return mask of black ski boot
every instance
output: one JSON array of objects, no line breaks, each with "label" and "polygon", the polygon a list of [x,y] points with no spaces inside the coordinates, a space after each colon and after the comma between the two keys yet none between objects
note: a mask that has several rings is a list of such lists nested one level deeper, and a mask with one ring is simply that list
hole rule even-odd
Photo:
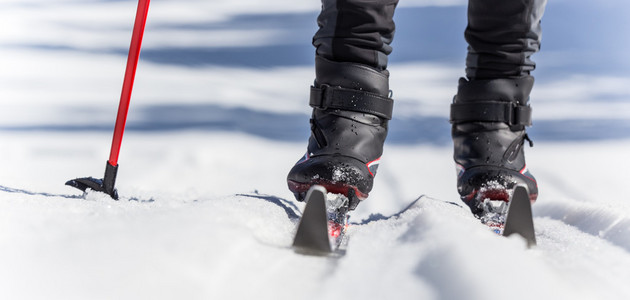
[{"label": "black ski boot", "polygon": [[470,207],[471,211],[484,222],[494,222],[502,224],[503,219],[487,221],[495,216],[503,218],[512,192],[516,185],[523,185],[528,188],[530,201],[536,201],[538,190],[536,180],[527,169],[524,154],[524,141],[528,141],[531,147],[533,145],[524,128],[531,125],[531,109],[528,103],[530,92],[533,86],[533,77],[524,77],[507,79],[473,80],[460,79],[458,91],[451,106],[452,137],[454,144],[454,159],[458,170],[457,186],[461,199]]},{"label": "black ski boot", "polygon": [[330,61],[320,57],[316,57],[316,83],[311,87],[310,106],[314,107],[311,120],[311,134],[305,156],[296,163],[287,176],[288,187],[299,201],[303,201],[305,195],[311,186],[316,184],[325,187],[328,192],[345,195],[349,200],[349,210],[355,209],[360,200],[366,199],[372,187],[388,129],[388,121],[392,116],[393,101],[389,96],[388,72],[378,70],[358,63],[342,63]]}]

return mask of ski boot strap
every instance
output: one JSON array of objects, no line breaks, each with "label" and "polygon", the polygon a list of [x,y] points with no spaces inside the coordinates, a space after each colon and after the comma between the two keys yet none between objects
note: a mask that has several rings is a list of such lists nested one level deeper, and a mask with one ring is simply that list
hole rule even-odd
[{"label": "ski boot strap", "polygon": [[467,122],[504,122],[511,126],[532,126],[532,108],[528,105],[522,105],[516,102],[494,101],[475,101],[464,103],[455,103],[451,104],[450,123],[457,124]]},{"label": "ski boot strap", "polygon": [[378,94],[360,90],[344,88],[339,86],[332,86],[323,84],[318,87],[311,86],[310,99],[309,103],[311,107],[322,109],[339,109],[367,113],[389,120],[392,118],[393,106],[394,100],[388,97],[384,97]]}]

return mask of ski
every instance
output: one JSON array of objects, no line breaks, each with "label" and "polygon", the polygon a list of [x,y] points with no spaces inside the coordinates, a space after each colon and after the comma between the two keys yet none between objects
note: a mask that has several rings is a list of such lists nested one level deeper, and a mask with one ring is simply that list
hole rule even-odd
[{"label": "ski", "polygon": [[[337,256],[345,254],[345,248],[348,240],[346,233],[348,226],[348,198],[342,195],[328,193],[325,187],[318,185],[314,185],[308,191],[304,199],[306,205],[299,222],[292,246],[297,253],[309,255],[326,256]],[[481,222],[487,226],[495,233],[506,237],[515,234],[522,236],[527,242],[528,249],[535,246],[536,242],[531,205],[527,188],[523,186],[516,186],[512,192],[509,201],[485,199],[481,204],[484,211],[479,218]]]},{"label": "ski", "polygon": [[514,190],[508,206],[507,213],[503,230],[502,235],[506,237],[516,233],[526,239],[528,248],[536,246],[536,241],[531,204],[527,188],[523,186],[517,186]]},{"label": "ski", "polygon": [[306,205],[298,226],[293,243],[293,247],[296,252],[309,255],[342,255],[346,252],[342,249],[342,245],[346,238],[345,234],[348,224],[348,199],[341,195],[331,194],[329,195],[324,187],[316,185],[309,189],[305,197]]},{"label": "ski", "polygon": [[[517,234],[526,239],[529,249],[536,244],[531,205],[527,188],[524,186],[519,185],[512,190],[508,200],[487,198],[479,201],[479,208],[481,211],[477,216],[482,224],[486,225],[489,229],[498,235],[506,236]],[[501,194],[509,195],[511,191],[503,190]]]}]

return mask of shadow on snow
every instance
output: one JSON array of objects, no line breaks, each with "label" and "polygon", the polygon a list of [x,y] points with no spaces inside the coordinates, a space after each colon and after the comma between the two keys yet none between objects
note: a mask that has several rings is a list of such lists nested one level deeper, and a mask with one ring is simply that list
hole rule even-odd
[{"label": "shadow on snow", "polygon": [[[151,105],[138,107],[128,121],[126,130],[140,132],[181,131],[190,130],[214,132],[232,132],[243,133],[273,140],[296,142],[306,142],[310,134],[308,115],[299,113],[286,113],[262,111],[241,107],[232,108],[211,104],[201,104],[197,105]],[[592,141],[630,138],[630,119],[560,119],[558,120],[538,120],[528,131],[535,141]],[[395,118],[390,121],[387,143],[403,145],[423,144],[450,145],[450,126],[447,117],[423,116],[410,118]],[[92,122],[87,123],[22,125],[16,126],[1,126],[0,130],[7,131],[81,132],[100,131],[112,132],[114,123]],[[82,116],[99,116],[104,113],[97,108],[80,108]]]}]

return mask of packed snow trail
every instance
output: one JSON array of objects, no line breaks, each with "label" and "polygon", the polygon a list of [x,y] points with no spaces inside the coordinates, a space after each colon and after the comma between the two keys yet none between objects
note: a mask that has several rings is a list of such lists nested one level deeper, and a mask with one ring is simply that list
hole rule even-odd
[{"label": "packed snow trail", "polygon": [[[39,195],[7,195],[5,191],[2,196],[3,242],[3,295],[27,298],[49,297],[70,299],[89,298],[97,299],[133,297],[167,299],[172,297],[201,298],[230,295],[236,298],[288,299],[296,295],[306,295],[306,299],[320,299],[333,296],[354,299],[390,297],[406,299],[501,299],[508,293],[512,299],[586,299],[603,296],[615,298],[625,295],[612,287],[623,282],[622,276],[611,282],[611,274],[627,275],[628,270],[613,265],[629,266],[628,254],[602,240],[561,223],[547,219],[537,219],[540,247],[534,250],[525,250],[525,242],[519,238],[507,239],[498,236],[480,224],[461,206],[427,197],[420,198],[412,206],[393,217],[384,217],[350,227],[349,235],[352,240],[345,257],[338,259],[303,256],[292,252],[290,245],[296,222],[294,204],[281,198],[256,194],[187,201],[172,201],[159,199],[149,202],[123,200],[116,203],[104,195],[90,193],[85,200]],[[598,290],[602,274],[589,269],[567,276],[585,267],[599,268],[597,261],[613,263],[605,272],[606,289]],[[36,282],[38,289],[29,288]]]},{"label": "packed snow trail", "polygon": [[[84,200],[71,188],[63,186],[63,180],[83,163],[59,150],[49,140],[62,138],[74,141],[76,134],[36,139],[3,133],[2,140],[10,142],[23,156],[3,156],[2,162],[14,172],[12,176],[2,175],[3,180],[12,184],[0,187],[0,262],[4,267],[0,273],[0,297],[31,299],[46,297],[56,299],[209,298],[220,297],[274,299],[291,299],[298,295],[313,299],[339,297],[351,299],[393,298],[412,299],[502,299],[507,293],[514,299],[561,299],[626,298],[630,292],[624,283],[630,274],[630,259],[625,232],[630,229],[626,210],[616,211],[601,203],[586,203],[568,198],[554,198],[557,192],[550,186],[546,189],[551,198],[543,198],[534,205],[538,247],[528,251],[522,238],[501,238],[482,225],[462,206],[452,199],[410,196],[388,198],[382,194],[396,194],[384,184],[381,191],[364,203],[366,209],[353,215],[348,233],[351,240],[345,256],[339,259],[302,256],[293,252],[291,243],[303,205],[294,201],[281,183],[270,184],[247,181],[241,193],[230,193],[235,186],[199,185],[195,191],[188,180],[193,174],[211,180],[216,176],[203,173],[204,165],[181,165],[178,158],[158,166],[152,165],[152,156],[138,157],[120,185],[122,201],[114,201],[105,195],[90,192]],[[177,153],[187,160],[195,160],[213,140],[221,140],[263,153],[280,151],[266,141],[244,136],[238,137],[209,134],[198,144],[186,144],[189,136],[171,137],[179,146],[170,148],[152,137],[135,137],[129,144],[132,153],[149,147],[166,158]],[[421,146],[414,149],[390,147],[390,151],[397,162],[407,152],[424,153],[425,159],[439,161],[444,152]],[[220,174],[227,179],[246,177],[252,169],[236,167],[249,162],[236,156],[229,159],[233,172]],[[408,188],[415,176],[393,172],[384,164],[385,182],[395,181]],[[166,186],[159,179],[167,169],[181,175]],[[261,162],[258,166],[269,169],[272,177],[280,177],[284,170],[271,168],[275,162]],[[9,179],[24,180],[30,176],[34,180],[27,186],[17,184]],[[228,144],[214,145],[216,154],[230,148]],[[565,151],[563,144],[552,147],[553,153]],[[287,153],[302,146],[285,144]],[[433,182],[449,189],[453,182]],[[621,152],[626,143],[613,143],[616,147]],[[69,170],[54,168],[57,164],[69,166]],[[398,209],[391,210],[391,203],[401,203]],[[79,152],[88,155],[94,145]],[[37,174],[29,170],[56,170]],[[16,166],[31,164],[32,168],[21,169]]]}]

